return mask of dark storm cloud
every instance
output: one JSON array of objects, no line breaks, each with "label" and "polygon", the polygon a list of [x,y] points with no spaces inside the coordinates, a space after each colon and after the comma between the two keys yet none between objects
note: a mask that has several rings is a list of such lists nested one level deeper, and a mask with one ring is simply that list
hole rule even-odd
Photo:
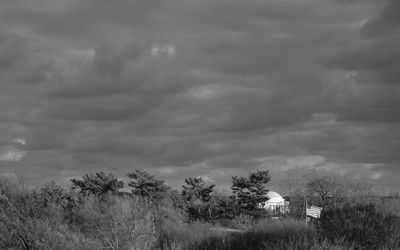
[{"label": "dark storm cloud", "polygon": [[400,25],[400,19],[399,15],[400,11],[400,2],[393,0],[388,0],[388,4],[386,6],[379,15],[367,22],[363,30],[368,34],[373,35],[379,34],[386,33],[398,32]]},{"label": "dark storm cloud", "polygon": [[398,1],[388,1],[388,3],[376,17],[370,19],[363,27],[364,36],[361,36],[360,39],[341,51],[334,62],[339,66],[347,70],[358,70],[360,75],[360,81],[375,81],[381,83],[391,83],[398,84],[400,79],[399,71],[400,57],[400,51],[397,45],[400,41],[400,36],[399,32],[400,26],[400,20],[399,16],[400,10],[400,5]]},{"label": "dark storm cloud", "polygon": [[24,59],[25,41],[20,37],[18,35],[6,32],[1,32],[1,29],[0,31],[0,70],[2,71],[6,70],[11,67],[15,66],[16,64]]},{"label": "dark storm cloud", "polygon": [[398,4],[391,0],[386,8],[383,1],[295,0],[250,1],[228,0],[115,1],[95,0],[80,1],[76,0],[1,1],[0,6],[0,155],[4,174],[23,174],[32,181],[56,179],[61,181],[88,171],[113,171],[121,176],[132,167],[142,167],[165,178],[175,186],[186,176],[205,176],[211,181],[226,183],[232,174],[244,175],[254,169],[271,168],[280,179],[283,172],[291,169],[314,168],[365,176],[387,176],[398,162],[399,108],[398,70],[399,58],[396,8]]},{"label": "dark storm cloud", "polygon": [[357,70],[359,72],[357,77],[362,81],[389,83],[398,84],[400,79],[399,68],[400,49],[397,47],[400,41],[400,37],[398,31],[393,34],[385,34],[370,38],[365,38],[366,41],[358,41],[350,46],[342,50],[336,55],[333,63],[346,70]]},{"label": "dark storm cloud", "polygon": [[399,5],[397,1],[389,1],[379,14],[369,19],[363,27],[359,37],[344,47],[336,50],[336,55],[332,56],[330,64],[352,73],[352,85],[360,91],[355,95],[350,107],[344,107],[336,111],[340,114],[339,119],[356,121],[397,123],[400,119],[398,112],[400,106],[398,86],[400,82],[400,51],[397,45],[400,41],[400,35],[398,31],[400,26],[399,12],[400,13]]}]

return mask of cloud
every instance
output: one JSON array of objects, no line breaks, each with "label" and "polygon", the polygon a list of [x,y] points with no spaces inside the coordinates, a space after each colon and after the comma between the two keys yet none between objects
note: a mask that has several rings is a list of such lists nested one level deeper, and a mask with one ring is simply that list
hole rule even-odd
[{"label": "cloud", "polygon": [[11,146],[8,146],[0,148],[0,161],[5,161],[14,162],[21,161],[26,154],[26,152],[18,149],[15,147]]},{"label": "cloud", "polygon": [[385,33],[389,33],[398,32],[400,25],[400,19],[398,15],[400,9],[400,5],[398,1],[392,0],[388,0],[386,5],[380,13],[380,14],[366,23],[364,29],[367,34],[373,35]]},{"label": "cloud", "polygon": [[[142,167],[179,187],[184,177],[207,176],[216,182],[229,187],[230,175],[246,175],[250,170],[262,168],[273,170],[278,181],[288,171],[299,169],[320,169],[357,176],[378,176],[378,181],[397,171],[399,120],[399,66],[397,1],[363,1],[276,0],[268,1],[211,0],[193,1],[182,0],[114,1],[20,0],[0,2],[0,143],[3,162],[2,172],[26,175],[33,183],[51,179],[62,180],[90,171],[107,170],[122,176],[134,167]],[[367,164],[379,164],[380,169],[372,168]]]},{"label": "cloud", "polygon": [[396,1],[389,0],[387,4],[376,16],[369,19],[364,25],[358,38],[339,50],[337,55],[333,56],[332,63],[338,67],[348,70],[352,70],[357,72],[356,76],[359,82],[363,82],[388,83],[397,84],[399,80],[398,68],[400,57],[400,52],[395,44],[398,44],[400,37],[399,33],[400,25],[400,19],[398,14],[400,10],[400,4]]},{"label": "cloud", "polygon": [[172,45],[168,45],[169,44],[165,45],[153,45],[151,48],[151,52],[149,53],[153,56],[160,56],[165,55],[169,57],[174,56],[176,51],[175,47]]},{"label": "cloud", "polygon": [[0,70],[4,70],[14,66],[18,63],[22,61],[24,59],[25,41],[19,36],[15,34],[11,33],[3,33],[5,34],[0,34]]},{"label": "cloud", "polygon": [[24,145],[26,144],[26,139],[24,138],[16,138],[11,141],[17,144]]}]

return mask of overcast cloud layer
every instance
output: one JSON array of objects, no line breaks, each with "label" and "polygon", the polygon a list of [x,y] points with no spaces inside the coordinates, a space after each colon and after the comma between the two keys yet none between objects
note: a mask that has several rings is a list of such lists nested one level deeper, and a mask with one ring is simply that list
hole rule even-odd
[{"label": "overcast cloud layer", "polygon": [[231,175],[245,175],[254,169],[270,169],[275,184],[298,169],[318,169],[365,179],[373,179],[385,186],[399,188],[400,164],[400,2],[377,0],[167,0],[2,0],[0,4],[0,175],[21,176],[31,184],[52,180],[68,183],[68,178],[87,172],[102,171],[112,172],[121,177],[133,168],[144,168],[176,187],[181,185],[185,177],[202,176],[218,185],[229,185]]}]

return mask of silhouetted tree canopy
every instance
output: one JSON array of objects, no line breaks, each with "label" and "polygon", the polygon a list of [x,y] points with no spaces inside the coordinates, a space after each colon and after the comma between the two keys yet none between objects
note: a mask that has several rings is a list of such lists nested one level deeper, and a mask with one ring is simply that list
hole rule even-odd
[{"label": "silhouetted tree canopy", "polygon": [[156,179],[154,176],[140,169],[136,169],[126,175],[130,178],[130,182],[128,182],[128,186],[133,187],[132,192],[133,194],[151,198],[154,199],[158,199],[164,197],[167,192],[170,188],[164,184],[164,181]]},{"label": "silhouetted tree canopy", "polygon": [[119,189],[124,187],[123,181],[119,181],[113,174],[107,174],[103,172],[99,172],[94,174],[89,173],[82,176],[82,179],[71,179],[72,184],[74,189],[80,189],[80,193],[86,194],[103,195],[109,193],[116,193]]},{"label": "silhouetted tree canopy", "polygon": [[206,202],[210,200],[210,195],[213,191],[215,185],[211,184],[212,185],[207,185],[205,181],[200,177],[196,178],[186,178],[185,181],[186,185],[183,185],[182,195],[186,198],[187,201],[197,201]]}]

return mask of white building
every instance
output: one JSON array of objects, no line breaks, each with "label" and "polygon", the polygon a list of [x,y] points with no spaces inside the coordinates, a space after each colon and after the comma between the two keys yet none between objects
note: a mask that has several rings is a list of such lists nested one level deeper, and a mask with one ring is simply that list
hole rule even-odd
[{"label": "white building", "polygon": [[276,192],[272,191],[269,191],[265,196],[269,199],[265,202],[263,202],[259,204],[260,208],[263,208],[275,214],[284,214],[289,212],[289,201],[286,200],[280,195]]}]

